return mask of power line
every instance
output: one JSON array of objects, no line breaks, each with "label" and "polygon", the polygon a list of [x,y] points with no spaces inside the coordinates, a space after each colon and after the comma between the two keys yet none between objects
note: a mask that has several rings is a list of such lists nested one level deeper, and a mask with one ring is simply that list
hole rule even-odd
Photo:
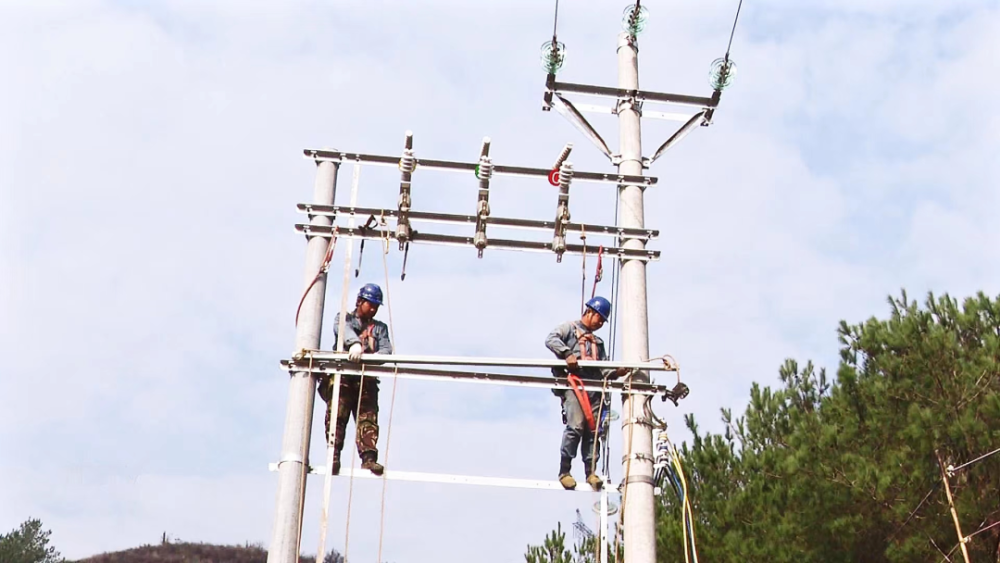
[{"label": "power line", "polygon": [[[735,17],[726,51],[725,59],[728,60],[738,21],[740,13],[743,0],[740,0],[738,6]],[[638,7],[638,0],[637,5]]]},{"label": "power line", "polygon": [[948,466],[948,473],[953,474],[957,471],[993,455],[1000,452],[1000,448],[980,456],[957,467]]}]

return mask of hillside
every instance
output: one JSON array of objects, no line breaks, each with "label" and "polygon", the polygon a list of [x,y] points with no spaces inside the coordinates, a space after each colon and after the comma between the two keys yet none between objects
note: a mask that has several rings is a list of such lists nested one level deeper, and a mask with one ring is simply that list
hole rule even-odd
[{"label": "hillside", "polygon": [[[258,545],[228,546],[199,543],[165,543],[160,545],[149,545],[112,553],[106,553],[67,563],[266,563],[267,555],[266,549]],[[315,563],[315,556],[301,556],[300,563]]]}]

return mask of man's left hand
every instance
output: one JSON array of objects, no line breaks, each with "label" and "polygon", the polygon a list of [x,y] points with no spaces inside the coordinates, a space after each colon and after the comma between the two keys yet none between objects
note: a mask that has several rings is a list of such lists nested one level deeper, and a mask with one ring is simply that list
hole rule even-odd
[{"label": "man's left hand", "polygon": [[614,379],[620,378],[628,374],[631,370],[627,369],[629,368],[619,367],[621,368],[617,368],[613,376]]}]

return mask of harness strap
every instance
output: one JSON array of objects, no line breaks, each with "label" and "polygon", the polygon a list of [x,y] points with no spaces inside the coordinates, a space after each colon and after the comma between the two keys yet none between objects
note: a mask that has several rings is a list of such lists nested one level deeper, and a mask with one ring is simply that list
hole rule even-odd
[{"label": "harness strap", "polygon": [[580,357],[584,360],[598,360],[597,354],[598,350],[597,342],[593,333],[585,333],[578,329],[577,328],[576,335],[580,349]]},{"label": "harness strap", "polygon": [[367,327],[359,334],[359,338],[364,346],[366,351],[371,352],[375,352],[375,341],[373,333],[374,323],[367,325]]}]

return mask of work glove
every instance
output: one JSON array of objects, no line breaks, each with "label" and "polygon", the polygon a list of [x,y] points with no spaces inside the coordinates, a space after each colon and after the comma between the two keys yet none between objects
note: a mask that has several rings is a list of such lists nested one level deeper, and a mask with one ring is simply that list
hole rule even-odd
[{"label": "work glove", "polygon": [[621,368],[617,368],[613,375],[613,378],[616,379],[620,378],[628,374],[631,370],[627,369],[629,368],[619,367]]},{"label": "work glove", "polygon": [[569,372],[575,372],[579,369],[578,359],[575,354],[571,354],[565,359]]},{"label": "work glove", "polygon": [[349,361],[354,362],[359,362],[361,358],[363,351],[363,346],[359,343],[354,343],[350,348],[348,352],[348,357]]}]

